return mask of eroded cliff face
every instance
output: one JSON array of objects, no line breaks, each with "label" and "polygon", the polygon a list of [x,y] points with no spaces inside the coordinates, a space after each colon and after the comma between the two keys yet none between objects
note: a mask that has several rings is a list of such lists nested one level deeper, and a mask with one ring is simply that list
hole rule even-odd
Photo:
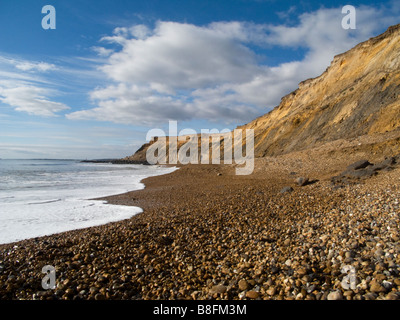
[{"label": "eroded cliff face", "polygon": [[308,148],[318,144],[339,139],[349,139],[368,134],[381,133],[400,129],[400,24],[389,28],[384,34],[359,44],[347,52],[336,56],[325,72],[319,77],[301,82],[298,89],[283,98],[278,106],[270,112],[241,127],[255,130],[255,153],[258,157],[276,155]]},{"label": "eroded cliff face", "polygon": [[[384,33],[358,45],[352,49],[335,57],[331,64],[321,76],[301,82],[298,89],[282,98],[281,103],[270,112],[239,128],[240,129],[254,129],[256,157],[272,156],[314,147],[321,144],[340,139],[352,139],[364,135],[370,135],[400,130],[400,24],[391,27]],[[143,145],[133,156],[124,159],[145,160],[146,151],[151,143]]]}]

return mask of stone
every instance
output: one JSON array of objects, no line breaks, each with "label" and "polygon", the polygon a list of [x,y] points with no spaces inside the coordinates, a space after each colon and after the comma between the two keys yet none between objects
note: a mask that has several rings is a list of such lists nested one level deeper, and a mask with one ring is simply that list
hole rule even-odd
[{"label": "stone", "polygon": [[246,293],[246,297],[252,299],[257,299],[259,296],[260,295],[259,292],[252,290],[247,292]]},{"label": "stone", "polygon": [[386,290],[381,284],[374,280],[372,282],[371,280],[370,287],[370,291],[376,293],[385,292]]},{"label": "stone", "polygon": [[303,267],[296,270],[296,271],[299,276],[303,276],[307,274],[307,269]]},{"label": "stone", "polygon": [[276,288],[275,287],[271,287],[265,292],[270,296],[271,296],[275,295],[276,291]]},{"label": "stone", "polygon": [[335,290],[337,291],[333,291],[328,294],[327,299],[328,300],[342,300],[343,298],[343,296],[340,290]]},{"label": "stone", "polygon": [[376,299],[378,295],[376,293],[370,292],[368,293],[363,296],[365,300],[374,300]]},{"label": "stone", "polygon": [[348,258],[354,258],[355,256],[355,255],[354,251],[349,251],[345,252],[345,257]]},{"label": "stone", "polygon": [[292,265],[292,261],[293,260],[289,259],[285,261],[285,265],[289,267]]},{"label": "stone", "polygon": [[302,293],[298,293],[295,298],[295,300],[303,300],[304,298],[303,294]]},{"label": "stone", "polygon": [[98,288],[96,287],[90,287],[89,292],[93,294],[98,292]]},{"label": "stone", "polygon": [[105,296],[103,294],[99,293],[98,292],[95,296],[95,300],[105,300]]},{"label": "stone", "polygon": [[270,270],[271,274],[273,274],[273,275],[278,273],[280,269],[278,267],[274,266],[272,266]]},{"label": "stone", "polygon": [[254,279],[249,279],[251,280],[248,280],[249,285],[253,286],[257,283],[256,282]]},{"label": "stone", "polygon": [[394,157],[389,157],[387,158],[383,161],[380,163],[378,164],[384,167],[390,166],[396,164],[396,158]]},{"label": "stone", "polygon": [[296,177],[295,183],[299,186],[304,186],[308,184],[309,180],[309,178],[307,177],[298,177],[297,179]]},{"label": "stone", "polygon": [[241,291],[248,290],[249,286],[247,281],[243,279],[238,282],[238,286],[240,290]]},{"label": "stone", "polygon": [[365,168],[368,166],[373,165],[367,160],[359,160],[349,165],[349,166],[345,169],[349,171],[352,170],[357,170]]},{"label": "stone", "polygon": [[382,282],[382,286],[387,290],[391,290],[393,287],[393,283],[385,280],[383,281]]},{"label": "stone", "polygon": [[385,300],[399,300],[399,295],[394,292],[390,292],[385,298]]},{"label": "stone", "polygon": [[210,293],[212,294],[219,293],[217,294],[225,293],[227,290],[226,286],[222,285],[215,285],[210,289]]},{"label": "stone", "polygon": [[37,300],[44,297],[49,296],[47,295],[51,294],[51,291],[38,291],[40,292],[36,292],[33,296],[33,299],[36,300]]},{"label": "stone", "polygon": [[357,179],[364,178],[368,178],[376,174],[376,171],[365,169],[360,169],[358,170],[348,170],[343,173],[341,174],[349,178]]},{"label": "stone", "polygon": [[287,186],[283,188],[282,188],[280,192],[281,193],[288,193],[293,191],[293,188],[291,186]]},{"label": "stone", "polygon": [[354,292],[350,290],[346,291],[343,293],[344,298],[345,297],[349,297],[350,295],[350,297],[354,295]]},{"label": "stone", "polygon": [[66,288],[65,294],[70,296],[70,295],[74,294],[74,290],[70,288],[68,288],[67,290]]}]

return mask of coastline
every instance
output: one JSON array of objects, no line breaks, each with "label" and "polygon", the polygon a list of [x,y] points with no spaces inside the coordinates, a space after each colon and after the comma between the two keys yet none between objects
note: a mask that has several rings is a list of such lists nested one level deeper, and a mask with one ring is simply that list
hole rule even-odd
[{"label": "coastline", "polygon": [[[0,283],[5,283],[0,290],[1,299],[242,299],[324,300],[329,299],[398,299],[400,254],[398,225],[400,168],[339,186],[332,185],[331,178],[344,170],[347,165],[371,153],[358,150],[348,154],[344,163],[343,149],[335,154],[326,150],[336,150],[336,144],[328,147],[271,158],[257,159],[254,173],[249,176],[236,176],[232,165],[186,165],[169,174],[143,179],[144,189],[100,199],[112,204],[139,206],[144,211],[126,220],[0,246]],[[44,291],[41,287],[41,268],[45,265],[54,265],[57,275],[57,289]],[[357,290],[344,289],[341,283],[345,275],[340,271],[343,265],[352,265],[357,273]],[[294,178],[307,175],[313,183],[302,186],[295,185]],[[280,193],[284,186],[292,186],[293,192]],[[374,161],[381,156],[376,154]]]},{"label": "coastline", "polygon": [[[70,164],[60,160],[12,160],[2,167],[2,176],[4,180],[1,191],[0,244],[5,244],[68,231],[87,228],[127,219],[144,210],[138,207],[109,205],[104,201],[96,201],[92,199],[104,196],[109,196],[131,191],[142,189],[146,186],[139,181],[147,177],[169,173],[176,168],[163,168],[159,166],[130,165],[93,164],[89,165],[78,163],[74,161]],[[20,182],[20,170],[24,170],[24,177]],[[38,171],[41,175],[36,177]],[[6,181],[16,181],[10,183]]]}]

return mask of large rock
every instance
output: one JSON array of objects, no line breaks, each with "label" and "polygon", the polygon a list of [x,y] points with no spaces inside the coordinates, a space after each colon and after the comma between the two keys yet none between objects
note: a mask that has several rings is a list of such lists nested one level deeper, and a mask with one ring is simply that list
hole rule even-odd
[{"label": "large rock", "polygon": [[296,177],[295,183],[299,186],[304,186],[308,184],[309,182],[309,178],[307,177],[298,177],[297,179]]},{"label": "large rock", "polygon": [[339,175],[334,177],[333,176],[331,180],[333,184],[349,183],[349,179],[352,180],[366,179],[375,175],[380,171],[385,170],[390,170],[396,167],[400,162],[397,160],[398,156],[393,157],[387,157],[382,161],[376,164],[372,164],[367,160],[360,160],[348,166],[345,171],[344,171]]},{"label": "large rock", "polygon": [[356,170],[365,168],[371,165],[373,165],[367,160],[360,160],[356,162],[349,165],[346,169],[348,171]]}]

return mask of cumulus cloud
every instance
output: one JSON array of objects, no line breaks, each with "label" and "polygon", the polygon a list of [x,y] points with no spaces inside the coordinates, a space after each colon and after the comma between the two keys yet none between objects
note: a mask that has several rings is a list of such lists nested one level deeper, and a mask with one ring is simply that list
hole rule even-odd
[{"label": "cumulus cloud", "polygon": [[[187,89],[215,85],[225,81],[242,82],[250,79],[257,70],[256,62],[254,53],[246,47],[235,41],[237,23],[229,23],[214,24],[209,27],[199,27],[194,25],[171,22],[160,22],[151,35],[144,39],[126,38],[126,34],[118,31],[116,36],[112,37],[114,42],[123,43],[123,49],[110,57],[109,63],[101,68],[109,77],[116,81],[137,84],[146,84],[150,83],[167,85],[171,88],[180,89]],[[123,36],[123,40],[119,39]]]},{"label": "cumulus cloud", "polygon": [[[117,45],[121,47],[110,55],[106,64],[99,68],[110,80],[111,84],[103,88],[98,88],[91,93],[91,97],[96,107],[71,113],[66,116],[71,119],[93,119],[132,124],[147,125],[173,120],[202,119],[244,123],[265,112],[279,103],[281,97],[295,89],[300,81],[317,76],[323,72],[332,60],[334,56],[349,49],[359,42],[366,40],[383,27],[392,24],[398,16],[388,13],[388,8],[377,8],[362,6],[357,9],[357,30],[344,30],[341,26],[342,15],[341,8],[323,9],[300,15],[298,25],[272,25],[241,22],[215,22],[205,26],[197,26],[193,24],[159,21],[153,29],[143,25],[136,25],[129,28],[116,28],[111,36],[102,37],[101,41]],[[258,53],[265,49],[284,48],[295,50],[300,47],[305,50],[305,55],[299,61],[289,61],[276,66],[270,66],[262,63]]]}]

